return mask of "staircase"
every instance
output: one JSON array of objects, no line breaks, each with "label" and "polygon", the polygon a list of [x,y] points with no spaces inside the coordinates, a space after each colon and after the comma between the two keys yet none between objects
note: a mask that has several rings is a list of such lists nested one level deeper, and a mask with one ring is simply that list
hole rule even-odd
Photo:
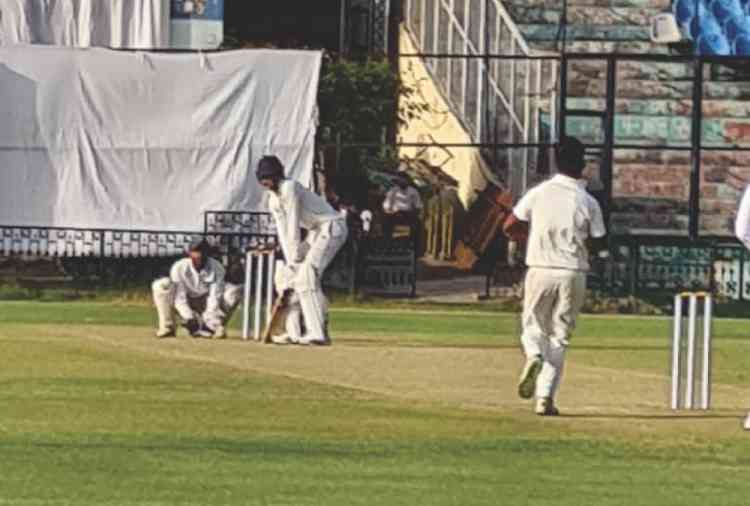
[{"label": "staircase", "polygon": [[[560,30],[563,0],[466,0],[439,2],[432,0],[407,0],[407,25],[425,52],[448,51],[442,20],[432,16],[449,4],[468,13],[469,33],[473,33],[471,19],[482,20],[486,4],[490,19],[500,13],[497,23],[489,23],[489,51],[498,54],[536,54],[565,49],[566,53],[606,54],[613,53],[670,55],[670,47],[650,42],[648,35],[650,17],[671,10],[672,0],[567,0],[567,30]],[[675,149],[617,149],[613,156],[612,231],[624,234],[686,235],[688,228],[690,151]],[[642,60],[618,60],[617,67],[615,112],[615,141],[616,145],[690,147],[694,66],[691,62],[649,62]],[[555,136],[555,106],[559,81],[555,67],[549,66],[539,71],[522,60],[492,62],[489,74],[499,93],[489,95],[492,123],[485,125],[471,119],[480,108],[470,99],[479,95],[467,92],[456,102],[454,92],[462,88],[449,85],[466,79],[466,74],[456,74],[456,64],[443,74],[438,64],[432,74],[476,142],[496,139],[500,142],[540,142]],[[750,72],[739,78],[735,67],[705,64],[704,73],[703,118],[702,132],[703,146],[750,146]],[[730,237],[737,203],[750,177],[750,153],[722,151],[702,151],[699,233]],[[596,60],[571,60],[568,68],[566,132],[594,145],[602,143],[606,88],[606,59]],[[505,150],[492,166],[517,194],[534,182],[537,154],[530,150]],[[601,178],[595,158],[589,166],[593,179]],[[464,90],[475,90],[476,78],[470,75]],[[514,177],[525,170],[524,181],[513,182]],[[540,92],[536,90],[537,74],[542,76]],[[479,34],[471,38],[480,43],[485,39]],[[436,6],[422,11],[420,6]]]}]

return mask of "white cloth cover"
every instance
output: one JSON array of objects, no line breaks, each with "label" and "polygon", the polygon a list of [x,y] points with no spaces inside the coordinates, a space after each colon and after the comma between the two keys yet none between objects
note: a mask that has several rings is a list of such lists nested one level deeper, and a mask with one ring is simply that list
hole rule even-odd
[{"label": "white cloth cover", "polygon": [[97,46],[139,49],[153,49],[168,48],[170,44],[170,0],[0,0],[0,46],[22,44],[48,44],[62,46]]},{"label": "white cloth cover", "polygon": [[321,55],[318,51],[243,50],[205,55],[126,53],[103,49],[76,49],[47,46],[0,48],[0,224],[201,232],[205,210],[265,210],[261,190],[253,172],[259,158],[272,152],[286,165],[289,177],[308,187],[311,181],[316,123],[316,101]]}]

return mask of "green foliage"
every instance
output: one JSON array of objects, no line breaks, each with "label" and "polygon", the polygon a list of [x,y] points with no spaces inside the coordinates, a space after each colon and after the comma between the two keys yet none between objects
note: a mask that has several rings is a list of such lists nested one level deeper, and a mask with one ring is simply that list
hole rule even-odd
[{"label": "green foliage", "polygon": [[[397,73],[387,60],[368,60],[361,62],[340,60],[326,62],[322,70],[318,98],[320,117],[321,136],[324,143],[334,143],[339,135],[342,142],[382,142],[385,132],[414,119],[429,108],[427,104],[414,100],[415,89],[405,85],[400,79]],[[405,99],[400,104],[399,97]]]}]

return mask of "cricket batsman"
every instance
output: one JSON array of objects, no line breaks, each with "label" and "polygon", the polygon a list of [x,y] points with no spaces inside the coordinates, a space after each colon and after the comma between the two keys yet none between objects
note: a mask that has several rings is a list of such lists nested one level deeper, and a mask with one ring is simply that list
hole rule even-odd
[{"label": "cricket batsman", "polygon": [[565,137],[556,145],[555,152],[559,174],[529,190],[516,205],[504,224],[504,232],[513,240],[522,242],[527,239],[526,262],[528,269],[525,278],[521,341],[526,360],[518,386],[519,396],[524,399],[536,398],[535,412],[542,416],[554,416],[559,414],[554,398],[560,384],[566,351],[576,320],[584,301],[586,286],[586,274],[589,269],[589,254],[601,251],[606,256],[606,231],[599,203],[586,190],[582,176],[585,165],[585,148],[577,138]]},{"label": "cricket batsman", "polygon": [[172,266],[169,276],[155,280],[152,285],[153,298],[158,314],[159,326],[156,334],[158,338],[174,337],[176,333],[174,310],[178,313],[190,335],[194,337],[212,337],[220,339],[226,337],[225,325],[241,299],[242,285],[225,281],[225,269],[219,261],[209,256],[210,245],[204,239],[197,239],[190,244],[186,258],[179,260]]},{"label": "cricket batsman", "polygon": [[[268,205],[276,225],[280,245],[286,260],[287,267],[293,271],[292,290],[298,295],[306,333],[299,340],[299,344],[331,344],[326,328],[327,314],[326,299],[322,291],[321,278],[327,267],[346,241],[348,233],[345,217],[333,209],[324,198],[305,188],[298,182],[284,178],[284,167],[276,156],[265,156],[259,161],[256,174],[259,182],[269,193]],[[307,230],[309,248],[304,247],[301,235],[303,229]]]}]

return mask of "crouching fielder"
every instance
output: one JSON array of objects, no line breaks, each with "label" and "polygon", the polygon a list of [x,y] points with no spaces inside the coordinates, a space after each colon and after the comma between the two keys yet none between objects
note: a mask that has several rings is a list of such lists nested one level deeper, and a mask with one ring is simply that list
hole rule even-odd
[{"label": "crouching fielder", "polygon": [[519,383],[518,391],[521,398],[537,397],[535,412],[541,416],[558,415],[554,400],[561,379],[566,349],[584,300],[590,250],[604,250],[606,232],[599,203],[584,189],[583,171],[586,165],[584,144],[574,138],[564,138],[556,147],[556,156],[559,174],[532,189],[523,196],[504,225],[504,231],[513,239],[523,239],[529,226],[526,260],[528,268],[524,285],[522,345],[526,356],[526,362]]},{"label": "crouching fielder", "polygon": [[225,282],[225,270],[220,262],[208,256],[209,244],[203,240],[197,240],[190,244],[187,258],[182,259],[173,264],[169,276],[155,280],[152,285],[153,297],[158,314],[159,324],[156,336],[160,338],[174,337],[176,333],[174,310],[178,313],[190,335],[194,337],[207,337],[222,338],[226,337],[225,325],[241,299],[242,285]]},{"label": "crouching fielder", "polygon": [[[299,340],[299,344],[330,344],[326,327],[327,313],[326,300],[322,290],[321,279],[326,268],[346,241],[348,233],[345,218],[328,204],[324,198],[305,188],[297,182],[284,178],[284,167],[276,156],[266,156],[260,160],[257,170],[258,182],[269,191],[269,209],[275,221],[280,244],[288,265],[294,272],[292,287],[299,299],[306,332]],[[307,230],[309,248],[305,253],[301,238],[301,229]]]}]

